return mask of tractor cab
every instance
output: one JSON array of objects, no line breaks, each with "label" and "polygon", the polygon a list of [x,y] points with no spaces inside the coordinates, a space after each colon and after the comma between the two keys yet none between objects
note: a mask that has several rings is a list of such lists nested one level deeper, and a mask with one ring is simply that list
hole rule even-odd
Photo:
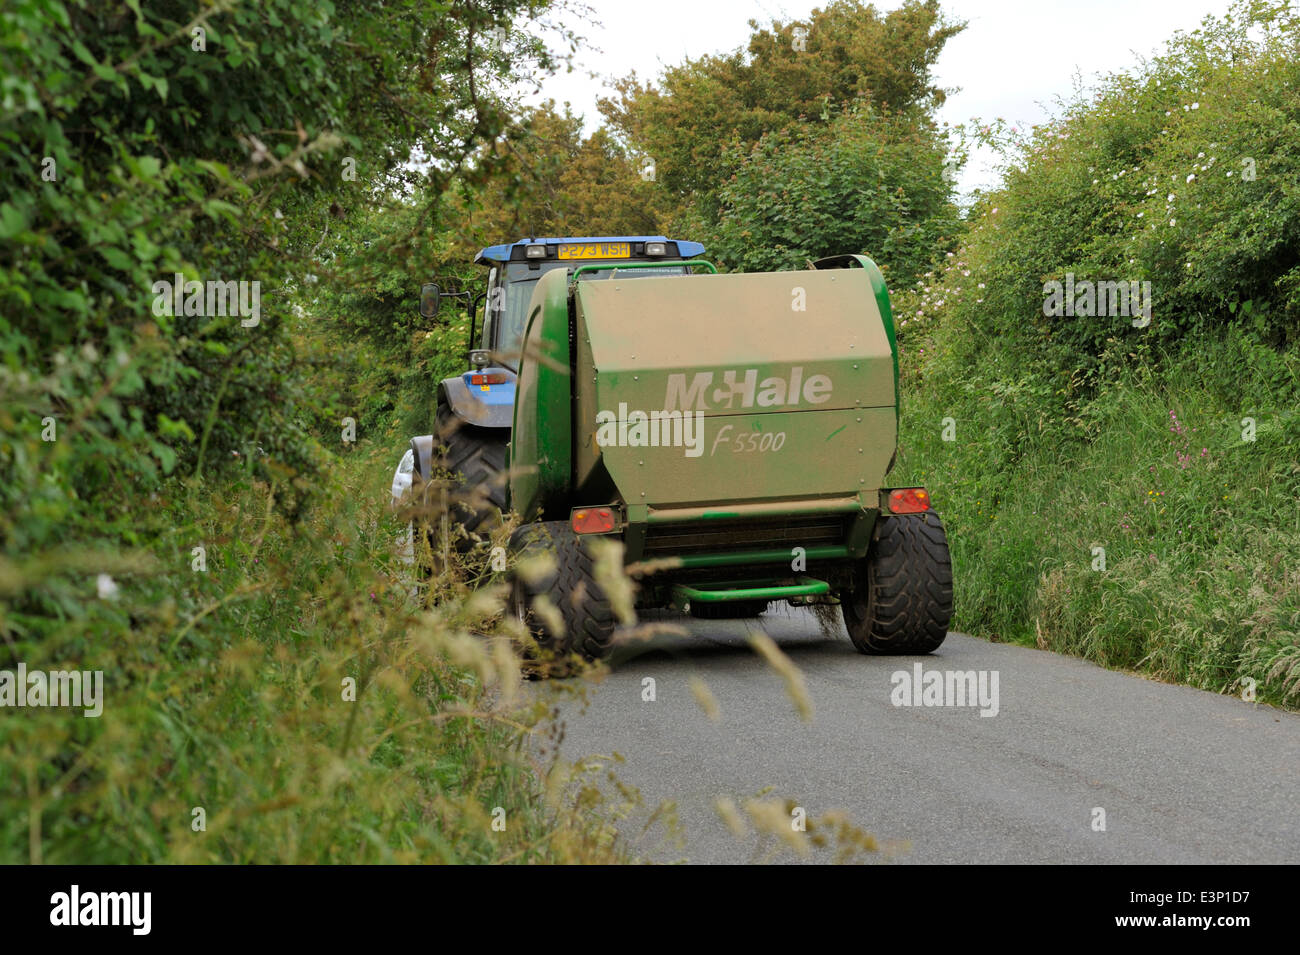
[{"label": "tractor cab", "polygon": [[[653,236],[530,238],[482,249],[473,261],[489,270],[486,290],[477,295],[467,292],[444,292],[432,283],[421,288],[419,313],[428,320],[436,316],[441,298],[459,298],[468,303],[471,321],[467,371],[439,382],[432,434],[414,437],[395,474],[393,485],[394,504],[401,500],[414,479],[425,483],[437,472],[458,473],[470,486],[485,486],[494,507],[505,508],[505,484],[499,479],[506,469],[528,306],[540,278],[554,271],[584,269],[583,278],[599,281],[617,273],[620,278],[687,274],[692,266],[688,262],[705,251],[701,243]],[[468,531],[479,529],[478,517],[468,512],[457,515]],[[476,334],[478,301],[483,301],[481,330]]]},{"label": "tractor cab", "polygon": [[[522,239],[512,244],[487,247],[476,256],[474,263],[489,268],[480,350],[490,352],[496,362],[513,372],[518,369],[519,351],[525,330],[527,305],[541,276],[558,269],[574,270],[589,264],[639,263],[637,269],[617,273],[622,277],[641,277],[686,274],[688,267],[674,264],[702,254],[705,247],[701,243],[667,239],[661,236],[634,236],[630,237],[581,237],[538,239]],[[590,273],[590,279],[601,279],[613,274],[612,269]],[[662,262],[662,269],[644,266]]]}]

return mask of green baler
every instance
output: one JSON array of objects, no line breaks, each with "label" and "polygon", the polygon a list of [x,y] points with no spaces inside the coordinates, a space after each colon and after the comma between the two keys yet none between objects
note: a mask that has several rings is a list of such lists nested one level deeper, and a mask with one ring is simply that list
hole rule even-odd
[{"label": "green baler", "polygon": [[[928,653],[942,644],[953,605],[951,569],[943,528],[924,489],[884,486],[898,446],[898,354],[887,290],[877,266],[862,255],[819,260],[809,271],[720,275],[704,261],[688,263],[707,272],[659,277],[634,276],[639,264],[588,266],[543,275],[528,305],[510,445],[509,502],[525,521],[510,540],[516,556],[545,550],[555,558],[555,571],[540,580],[513,579],[511,608],[550,650],[601,658],[612,646],[618,624],[594,573],[593,538],[621,539],[626,563],[638,569],[638,607],[676,607],[706,617],[757,615],[773,600],[840,603],[850,638],[863,653]],[[561,615],[535,612],[542,594]]]}]

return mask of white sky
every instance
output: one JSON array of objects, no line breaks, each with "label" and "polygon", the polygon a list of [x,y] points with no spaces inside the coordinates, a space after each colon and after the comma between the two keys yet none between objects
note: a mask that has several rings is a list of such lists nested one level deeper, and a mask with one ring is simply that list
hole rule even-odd
[{"label": "white sky", "polygon": [[[1031,125],[1051,115],[1056,97],[1069,97],[1078,73],[1087,89],[1094,76],[1123,69],[1159,50],[1173,31],[1194,29],[1206,14],[1222,15],[1231,0],[945,0],[943,7],[949,16],[968,21],[967,29],[947,43],[934,71],[937,86],[958,87],[938,115],[949,124],[996,117]],[[524,97],[531,104],[548,98],[571,103],[574,112],[585,117],[588,132],[601,124],[595,101],[602,93],[603,80],[635,70],[642,79],[656,79],[662,67],[691,57],[743,47],[749,36],[748,20],[805,19],[813,7],[828,5],[798,0],[655,0],[646,4],[623,0],[587,0],[601,26],[569,24],[587,39],[574,58],[574,71],[549,80],[543,95]],[[996,184],[992,154],[974,154],[958,182],[960,192]],[[885,0],[877,5],[889,10],[901,5],[897,0]]]}]

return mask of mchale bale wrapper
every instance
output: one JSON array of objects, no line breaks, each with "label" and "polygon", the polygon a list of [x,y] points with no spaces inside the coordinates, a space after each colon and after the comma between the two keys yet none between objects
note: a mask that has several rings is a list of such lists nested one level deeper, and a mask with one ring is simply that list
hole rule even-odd
[{"label": "mchale bale wrapper", "polygon": [[[718,274],[707,261],[684,261],[669,275],[658,262],[605,262],[549,271],[539,277],[524,311],[508,456],[501,497],[524,521],[509,540],[513,565],[533,554],[550,554],[554,569],[537,580],[512,573],[510,608],[549,652],[598,659],[610,653],[620,623],[598,578],[595,539],[616,538],[637,581],[637,608],[675,607],[703,618],[756,616],[780,599],[795,605],[839,602],[850,639],[864,653],[928,654],[943,642],[952,610],[951,566],[944,530],[925,489],[884,486],[896,454],[899,409],[897,350],[887,289],[876,265],[863,256],[837,256],[799,272]],[[418,474],[431,474],[435,464],[431,439],[414,439]],[[493,504],[482,493],[466,524],[483,525]],[[482,484],[483,474],[459,474],[463,484]]]}]

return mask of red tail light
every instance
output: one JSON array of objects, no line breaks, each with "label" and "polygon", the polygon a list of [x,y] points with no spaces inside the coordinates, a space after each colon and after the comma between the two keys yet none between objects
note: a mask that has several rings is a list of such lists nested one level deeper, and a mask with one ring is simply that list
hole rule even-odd
[{"label": "red tail light", "polygon": [[897,514],[918,513],[926,511],[930,508],[930,501],[927,490],[920,488],[905,488],[892,490],[889,499],[889,507],[890,511]]},{"label": "red tail light", "polygon": [[476,385],[505,384],[509,379],[507,375],[503,373],[489,373],[485,374],[471,374],[471,384]]},{"label": "red tail light", "polygon": [[616,525],[616,519],[613,509],[609,507],[592,507],[574,509],[571,514],[571,525],[576,534],[592,534],[607,533],[613,531]]}]

